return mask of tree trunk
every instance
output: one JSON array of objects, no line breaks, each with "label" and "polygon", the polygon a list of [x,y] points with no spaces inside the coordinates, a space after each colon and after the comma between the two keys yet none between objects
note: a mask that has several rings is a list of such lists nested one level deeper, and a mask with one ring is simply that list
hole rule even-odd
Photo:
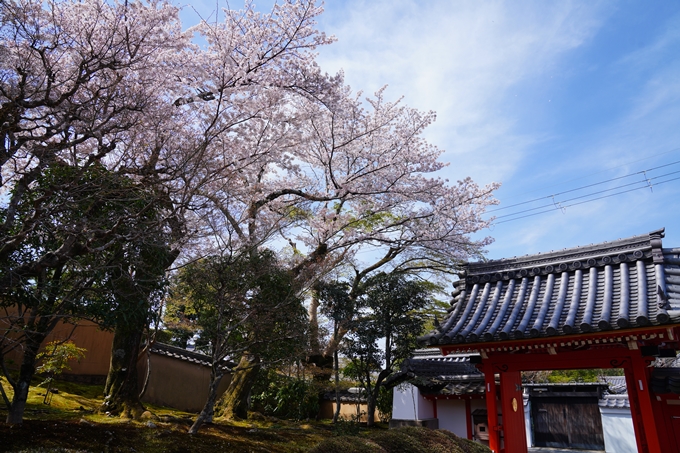
[{"label": "tree trunk", "polygon": [[375,424],[375,412],[380,386],[376,385],[372,392],[367,392],[367,427],[373,427]]},{"label": "tree trunk", "polygon": [[[375,423],[375,411],[380,390],[383,382],[392,372],[390,368],[388,368],[381,370],[376,379],[373,389],[367,391],[367,427],[372,427]],[[391,356],[388,352],[386,360],[387,364],[391,364]]]},{"label": "tree trunk", "polygon": [[238,366],[234,372],[230,383],[225,393],[220,402],[219,407],[221,415],[226,418],[235,420],[247,418],[247,412],[249,408],[249,399],[251,391],[257,377],[260,367],[260,359],[255,355],[245,352],[240,361]]},{"label": "tree trunk", "polygon": [[5,423],[12,424],[22,424],[23,418],[31,381],[35,372],[36,364],[36,358],[40,346],[46,335],[40,335],[40,337],[26,343],[19,375],[13,388],[14,393]]},{"label": "tree trunk", "polygon": [[211,380],[209,386],[209,391],[207,400],[202,410],[189,430],[189,434],[196,434],[203,424],[212,422],[214,413],[214,409],[217,396],[217,391],[224,373],[215,371],[215,365],[211,370]]},{"label": "tree trunk", "polygon": [[334,364],[335,386],[335,390],[336,408],[333,417],[333,424],[337,423],[339,418],[341,407],[341,403],[339,385],[339,354],[337,350],[333,353],[334,357]]},{"label": "tree trunk", "polygon": [[319,339],[318,311],[320,303],[317,290],[313,290],[308,312],[309,318],[309,335],[310,349],[309,356],[316,356],[321,355],[321,351]]},{"label": "tree trunk", "polygon": [[145,410],[139,398],[137,374],[137,362],[142,335],[143,326],[137,329],[130,329],[130,325],[119,325],[114,332],[110,366],[105,387],[105,401],[99,411],[121,416],[123,418],[139,418]]}]

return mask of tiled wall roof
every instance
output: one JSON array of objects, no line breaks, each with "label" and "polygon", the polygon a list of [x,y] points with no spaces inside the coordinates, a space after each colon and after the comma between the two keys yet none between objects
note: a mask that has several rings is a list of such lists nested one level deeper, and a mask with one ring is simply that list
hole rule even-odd
[{"label": "tiled wall roof", "polygon": [[663,229],[647,234],[605,243],[516,258],[467,264],[460,280],[454,284],[454,298],[448,316],[435,331],[419,339],[423,345],[445,345],[543,337],[565,336],[582,333],[634,328],[680,321],[680,249],[662,249]]},{"label": "tiled wall roof", "polygon": [[424,394],[460,395],[484,393],[484,375],[470,361],[470,354],[454,354],[443,356],[437,351],[419,350],[414,352],[414,356],[404,362],[400,371],[389,377],[386,381],[386,385],[393,386],[405,381],[413,381],[416,386],[420,387]]},{"label": "tiled wall roof", "polygon": [[598,402],[598,406],[605,408],[630,408],[629,398],[627,394],[615,394],[611,395],[604,395]]},{"label": "tiled wall roof", "polygon": [[612,394],[622,394],[627,393],[627,387],[626,380],[625,376],[600,376],[599,379],[601,381],[608,384],[609,387],[608,392]]},{"label": "tiled wall roof", "polygon": [[[158,342],[151,345],[151,352],[157,354],[188,362],[210,367],[212,358],[210,356],[163,343],[158,343]],[[229,370],[235,366],[233,362],[224,360],[223,368]]]}]

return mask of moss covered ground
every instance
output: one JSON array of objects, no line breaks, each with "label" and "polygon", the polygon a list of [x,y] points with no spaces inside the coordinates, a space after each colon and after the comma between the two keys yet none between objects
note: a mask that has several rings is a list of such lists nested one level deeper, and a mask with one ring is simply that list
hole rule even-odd
[{"label": "moss covered ground", "polygon": [[[301,453],[307,452],[324,453],[392,453],[489,453],[486,447],[461,439],[446,431],[432,431],[421,428],[405,428],[397,430],[388,430],[384,427],[368,430],[346,422],[335,427],[327,422],[295,422],[260,416],[241,422],[234,422],[217,419],[215,423],[206,425],[198,435],[189,435],[187,431],[195,415],[162,407],[147,405],[148,412],[143,420],[130,420],[98,414],[96,410],[102,403],[102,387],[58,381],[53,384],[59,391],[51,395],[50,405],[44,404],[45,388],[31,387],[23,425],[11,426],[0,422],[0,452],[48,453],[123,452],[139,453],[143,452],[194,453],[234,452]],[[0,407],[0,419],[4,422],[7,412],[3,403]],[[7,392],[9,386],[0,380]]]}]

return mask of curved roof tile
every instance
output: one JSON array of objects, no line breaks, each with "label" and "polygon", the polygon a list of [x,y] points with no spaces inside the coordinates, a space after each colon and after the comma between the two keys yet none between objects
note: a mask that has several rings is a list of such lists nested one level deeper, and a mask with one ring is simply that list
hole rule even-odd
[{"label": "curved roof tile", "polygon": [[663,250],[661,241],[665,231],[661,229],[644,235],[560,251],[508,259],[466,264],[460,280],[454,284],[457,289],[448,318],[443,321],[438,329],[420,339],[422,344],[437,345],[499,341],[526,338],[565,336],[583,333],[642,327],[680,321],[680,248]]}]

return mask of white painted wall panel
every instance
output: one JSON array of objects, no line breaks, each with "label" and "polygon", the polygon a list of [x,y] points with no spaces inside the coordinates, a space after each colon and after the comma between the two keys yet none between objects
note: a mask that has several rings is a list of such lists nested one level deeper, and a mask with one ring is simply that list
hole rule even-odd
[{"label": "white painted wall panel", "polygon": [[439,420],[439,428],[447,430],[452,432],[458,436],[463,438],[467,438],[467,429],[465,407],[465,400],[437,400],[437,413]]},{"label": "white painted wall panel", "polygon": [[531,403],[528,401],[524,407],[524,414],[525,426],[527,445],[529,447],[533,447],[533,443],[531,427]]},{"label": "white painted wall panel", "polygon": [[395,386],[393,393],[393,409],[392,418],[399,420],[416,420],[417,406],[421,397],[418,388],[409,384]]},{"label": "white painted wall panel", "polygon": [[427,400],[421,396],[418,399],[417,410],[419,420],[429,419],[434,418],[434,405],[433,401]]},{"label": "white painted wall panel", "polygon": [[606,408],[600,407],[600,411],[602,419],[605,447],[606,453],[637,453],[637,447],[631,414],[629,408]]}]

